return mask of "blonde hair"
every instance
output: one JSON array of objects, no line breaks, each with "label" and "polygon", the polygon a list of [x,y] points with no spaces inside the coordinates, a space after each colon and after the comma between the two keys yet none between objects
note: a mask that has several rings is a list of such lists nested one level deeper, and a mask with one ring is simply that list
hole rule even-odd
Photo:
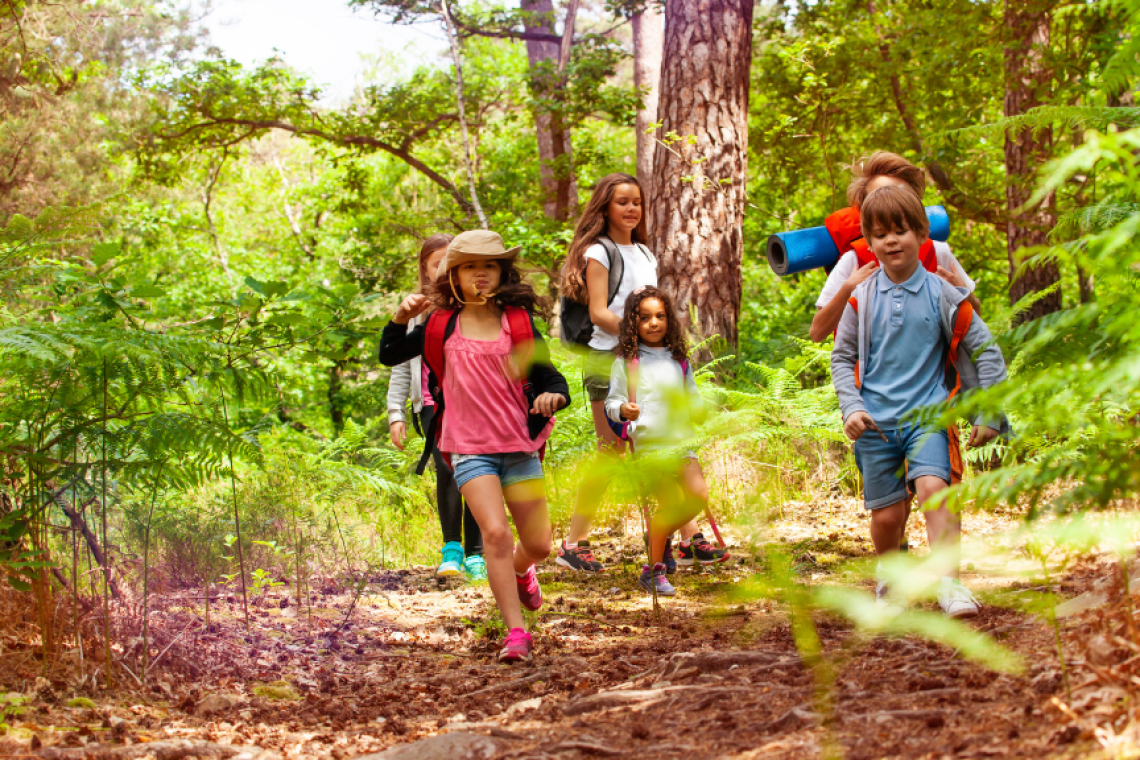
[{"label": "blonde hair", "polygon": [[847,198],[849,203],[857,209],[861,207],[867,196],[867,186],[875,177],[884,176],[898,178],[906,183],[920,201],[924,196],[926,180],[924,171],[900,155],[885,151],[876,151],[869,156],[865,156],[858,160],[851,168],[854,178],[847,188]]}]

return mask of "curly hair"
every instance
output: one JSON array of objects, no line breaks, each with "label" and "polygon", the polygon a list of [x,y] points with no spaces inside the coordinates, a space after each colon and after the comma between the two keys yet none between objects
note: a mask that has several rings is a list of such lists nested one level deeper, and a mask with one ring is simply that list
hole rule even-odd
[{"label": "curly hair", "polygon": [[672,298],[665,292],[656,287],[648,286],[635,290],[627,299],[619,330],[618,355],[628,361],[634,359],[638,356],[640,342],[638,328],[640,306],[645,299],[656,298],[662,302],[667,320],[667,324],[664,345],[669,348],[673,359],[679,363],[688,359],[687,340],[681,324],[677,317]]},{"label": "curly hair", "polygon": [[[500,284],[494,295],[489,298],[500,310],[508,305],[522,308],[549,321],[552,311],[550,299],[536,293],[531,284],[525,280],[523,275],[511,259],[497,259],[500,269]],[[455,310],[462,309],[463,305],[453,290],[448,271],[439,276],[430,286],[428,295],[438,309]]]},{"label": "curly hair", "polygon": [[[626,173],[613,173],[601,178],[594,187],[591,197],[577,222],[573,238],[561,271],[561,290],[563,295],[579,303],[586,304],[588,297],[584,275],[586,250],[595,243],[600,236],[608,234],[608,225],[606,213],[613,198],[615,189],[620,185],[627,184],[637,187],[644,205],[646,198],[645,192],[637,178]],[[631,232],[632,243],[648,244],[648,236],[644,210],[641,221]]]}]

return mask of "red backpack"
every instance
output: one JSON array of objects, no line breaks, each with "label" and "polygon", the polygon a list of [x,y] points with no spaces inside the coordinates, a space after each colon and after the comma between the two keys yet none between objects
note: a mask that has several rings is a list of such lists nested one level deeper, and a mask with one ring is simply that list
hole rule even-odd
[{"label": "red backpack", "polygon": [[[430,313],[425,327],[423,357],[430,371],[429,388],[436,405],[436,412],[428,429],[424,434],[427,444],[416,470],[417,474],[422,474],[433,449],[437,447],[442,433],[442,420],[445,408],[444,395],[442,391],[446,375],[445,344],[456,328],[459,311],[438,310]],[[529,313],[521,307],[505,306],[504,310],[510,331],[515,358],[524,375],[521,381],[528,402],[533,402],[533,389],[525,374],[534,353],[535,334]],[[443,452],[443,459],[450,465],[450,456]],[[540,451],[540,456],[544,456],[545,444]]]}]

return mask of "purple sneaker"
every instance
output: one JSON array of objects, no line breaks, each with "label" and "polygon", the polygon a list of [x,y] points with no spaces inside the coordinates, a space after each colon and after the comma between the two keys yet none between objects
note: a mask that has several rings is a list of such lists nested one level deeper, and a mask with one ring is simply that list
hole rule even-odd
[{"label": "purple sneaker", "polygon": [[505,639],[498,657],[500,662],[524,662],[530,659],[533,646],[533,640],[530,634],[521,628],[512,628]]},{"label": "purple sneaker", "polygon": [[657,596],[666,596],[671,597],[676,595],[676,589],[671,585],[666,576],[666,566],[662,563],[657,563],[652,567],[645,565],[638,581],[640,587],[648,593],[652,594],[656,588]]},{"label": "purple sneaker", "polygon": [[520,578],[516,576],[519,598],[522,606],[531,611],[536,611],[541,607],[543,602],[541,589],[537,580],[536,570],[533,564],[524,576]]}]

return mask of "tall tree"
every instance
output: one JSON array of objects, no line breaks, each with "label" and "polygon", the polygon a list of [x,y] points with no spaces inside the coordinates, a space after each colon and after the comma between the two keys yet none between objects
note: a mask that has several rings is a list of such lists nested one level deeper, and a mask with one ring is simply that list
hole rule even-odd
[{"label": "tall tree", "polygon": [[656,118],[658,109],[664,30],[664,18],[659,9],[651,6],[632,17],[634,80],[635,85],[642,94],[642,107],[638,110],[636,119],[637,157],[637,173],[647,196],[645,200],[648,206],[653,197],[652,180],[654,150],[656,145],[655,138],[647,133],[650,126]]},{"label": "tall tree", "polygon": [[[1025,296],[1057,286],[1052,292],[1038,300],[1019,317],[1023,320],[1030,320],[1061,309],[1060,268],[1053,262],[1038,264],[1018,273],[1020,251],[1024,248],[1047,245],[1049,232],[1057,222],[1052,192],[1032,208],[1022,210],[1032,192],[1032,181],[1038,168],[1053,155],[1053,130],[1050,124],[1034,128],[1026,127],[1007,130],[1004,151],[1006,173],[1007,247],[1010,270],[1010,302],[1016,303]],[[1050,28],[1053,0],[1005,0],[1005,90],[1004,113],[1007,118],[1020,116],[1047,102],[1052,76],[1045,59],[1050,40]]]},{"label": "tall tree", "polygon": [[[539,108],[535,110],[536,136],[540,161],[540,179],[543,191],[543,208],[546,216],[553,219],[565,219],[569,214],[569,202],[576,194],[573,170],[568,170],[573,163],[572,132],[564,123],[556,136],[554,129],[555,114],[549,109]],[[522,0],[521,5],[530,73],[532,81],[557,86],[557,78],[550,74],[557,72],[561,51],[561,36],[554,33],[555,14],[552,0]],[[538,102],[553,97],[555,92],[543,91]]]},{"label": "tall tree", "polygon": [[695,309],[700,331],[707,336],[716,333],[735,346],[741,294],[742,224],[744,218],[753,4],[750,0],[667,0],[665,6],[665,32],[658,118],[670,149],[655,150],[653,184],[656,201],[649,209],[651,245],[659,258],[659,283],[673,295],[682,314]]}]

